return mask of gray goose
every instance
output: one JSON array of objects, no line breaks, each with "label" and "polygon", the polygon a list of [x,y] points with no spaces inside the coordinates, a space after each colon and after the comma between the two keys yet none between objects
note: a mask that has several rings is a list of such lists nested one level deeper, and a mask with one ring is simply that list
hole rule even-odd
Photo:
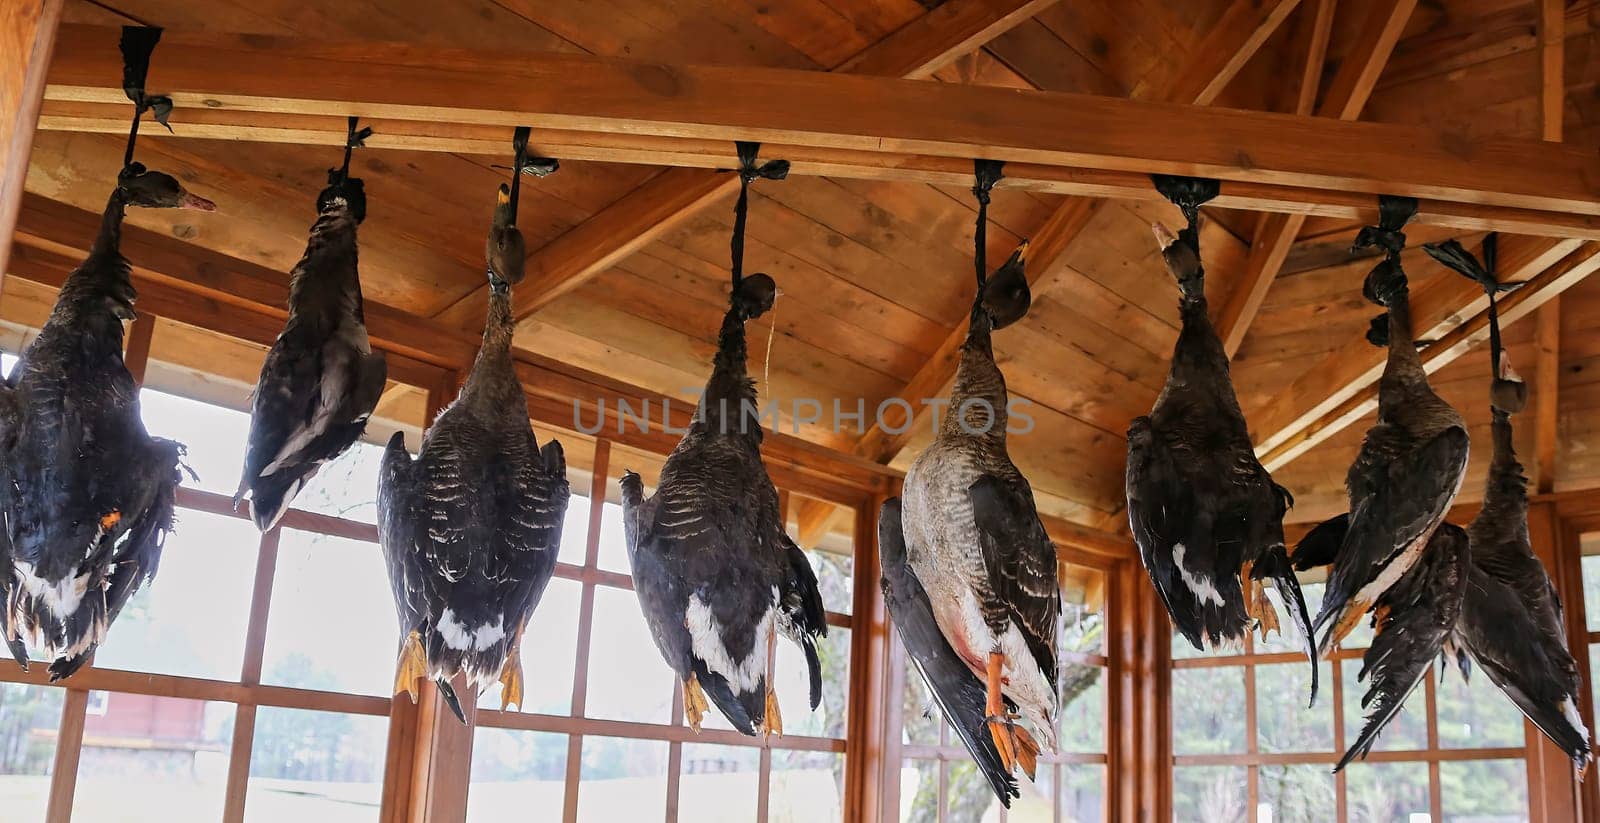
[{"label": "gray goose", "polygon": [[[1008,802],[1016,784],[1009,777],[1018,764],[1032,779],[1040,746],[1055,750],[1058,708],[1056,642],[1060,605],[1055,548],[1039,519],[1029,484],[1007,452],[1007,394],[1004,377],[994,359],[990,333],[1023,317],[1030,302],[1024,270],[1025,243],[989,278],[984,259],[988,194],[1001,174],[1000,164],[979,160],[975,190],[979,203],[975,264],[978,283],[949,406],[932,443],[915,459],[906,476],[902,499],[885,506],[880,516],[880,533],[886,547],[883,586],[903,643],[947,714],[1002,802]],[[1021,716],[1033,731],[1015,723]],[[980,721],[989,732],[971,726]]]},{"label": "gray goose", "polygon": [[[212,202],[187,192],[174,177],[133,162],[134,135],[130,134],[124,166],[105,207],[101,226],[85,261],[69,275],[41,332],[24,351],[9,376],[0,380],[0,589],[0,629],[17,664],[28,668],[27,634],[53,658],[48,670],[52,682],[72,675],[88,660],[129,598],[156,575],[164,539],[173,527],[182,444],[149,435],[140,416],[138,388],[123,361],[124,320],[133,320],[136,297],[129,263],[120,252],[121,230],[127,207],[215,210]],[[126,90],[136,106],[135,128],[145,111],[156,111],[163,123],[171,103],[144,94],[143,77],[160,31],[129,27],[122,35]]]},{"label": "gray goose", "polygon": [[363,180],[349,176],[350,149],[361,145],[372,129],[356,130],[356,118],[351,117],[343,167],[329,171],[329,185],[317,197],[318,214],[304,255],[291,272],[287,322],[265,359],[254,393],[248,449],[235,505],[248,493],[252,519],[263,532],[271,529],[320,467],[359,440],[385,386],[387,365],[382,352],[373,352],[366,332],[357,263],[357,228],[367,213]]},{"label": "gray goose", "polygon": [[458,399],[442,412],[425,435],[416,460],[406,452],[403,432],[390,439],[379,477],[379,532],[402,635],[394,693],[408,692],[415,701],[417,679],[432,678],[458,719],[464,714],[450,681],[459,674],[480,691],[497,679],[503,684],[502,707],[522,703],[523,683],[520,648],[523,632],[554,571],[570,491],[562,446],[554,439],[539,448],[526,409],[526,400],[515,374],[511,348],[514,327],[509,290],[524,277],[523,257],[496,252],[523,245],[515,222],[520,173],[548,174],[556,170],[554,160],[525,160],[527,129],[518,129],[512,186],[501,185],[490,235],[488,315],[481,348]]},{"label": "gray goose", "polygon": [[1218,193],[1217,181],[1157,176],[1156,188],[1182,209],[1189,224],[1175,236],[1161,224],[1154,226],[1166,264],[1179,285],[1182,326],[1166,383],[1149,416],[1135,418],[1129,426],[1126,489],[1130,526],[1145,566],[1177,629],[1196,649],[1242,641],[1256,621],[1264,634],[1278,627],[1277,615],[1260,581],[1271,580],[1305,641],[1312,667],[1311,701],[1317,693],[1316,651],[1303,597],[1285,550],[1282,521],[1293,497],[1275,482],[1257,458],[1231,382],[1228,356],[1208,316],[1203,268],[1198,247],[1198,207]]},{"label": "gray goose", "polygon": [[1407,281],[1399,256],[1406,238],[1400,230],[1416,212],[1415,199],[1387,196],[1380,199],[1380,225],[1362,228],[1356,246],[1378,245],[1385,255],[1365,280],[1363,290],[1368,299],[1386,308],[1386,314],[1375,322],[1369,337],[1376,343],[1387,343],[1388,358],[1380,381],[1377,423],[1368,430],[1357,458],[1346,475],[1349,504],[1347,519],[1321,533],[1324,538],[1339,536],[1321,608],[1313,624],[1322,634],[1318,648],[1326,655],[1342,640],[1368,610],[1417,563],[1460,489],[1468,458],[1468,432],[1459,413],[1432,391],[1414,342]]},{"label": "gray goose", "polygon": [[774,281],[765,274],[742,275],[742,245],[749,184],[759,178],[780,179],[788,173],[785,160],[756,165],[757,144],[739,143],[741,191],[732,240],[732,292],[720,330],[712,371],[690,426],[665,463],[655,495],[646,498],[641,477],[629,470],[621,480],[625,533],[633,579],[641,611],[659,651],[682,685],[685,719],[696,732],[712,703],[744,735],[782,733],[782,716],[771,680],[776,636],[781,635],[802,648],[808,665],[811,709],[816,709],[821,697],[821,664],[815,644],[827,633],[826,618],[814,574],[805,555],[787,535],[779,513],[777,493],[761,460],[762,431],[754,385],[748,374],[745,323],[771,309],[776,293]]},{"label": "gray goose", "polygon": [[1458,629],[1461,644],[1487,675],[1547,737],[1571,758],[1577,770],[1585,769],[1592,756],[1587,729],[1578,711],[1582,678],[1568,648],[1562,604],[1543,565],[1534,554],[1527,524],[1527,479],[1514,451],[1511,415],[1524,409],[1527,387],[1513,371],[1501,345],[1495,294],[1507,288],[1494,279],[1495,235],[1484,242],[1485,259],[1483,265],[1455,241],[1424,247],[1436,260],[1483,285],[1490,299],[1491,401],[1493,452],[1482,508],[1469,527],[1471,567]]}]

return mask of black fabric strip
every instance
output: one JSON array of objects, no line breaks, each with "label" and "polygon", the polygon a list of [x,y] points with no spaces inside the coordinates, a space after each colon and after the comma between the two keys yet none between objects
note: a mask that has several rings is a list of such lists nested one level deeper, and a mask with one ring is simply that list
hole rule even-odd
[{"label": "black fabric strip", "polygon": [[975,183],[972,190],[978,203],[978,211],[976,220],[974,262],[976,273],[976,281],[980,294],[986,283],[988,274],[986,259],[987,241],[987,212],[993,187],[1003,176],[1003,161],[999,161],[979,159],[974,161]]},{"label": "black fabric strip", "polygon": [[736,293],[743,279],[743,263],[748,203],[749,185],[756,179],[782,180],[788,175],[789,163],[785,160],[773,160],[757,165],[760,143],[751,141],[736,141],[736,151],[739,161],[740,194],[735,206],[735,220],[730,242],[732,287]]}]

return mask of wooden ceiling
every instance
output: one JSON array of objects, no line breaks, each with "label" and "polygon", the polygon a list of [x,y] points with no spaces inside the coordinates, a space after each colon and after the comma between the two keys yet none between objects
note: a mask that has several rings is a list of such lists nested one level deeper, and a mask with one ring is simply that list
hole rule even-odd
[{"label": "wooden ceiling", "polygon": [[[582,53],[658,61],[927,76],[938,82],[1063,91],[1427,126],[1462,141],[1545,135],[1545,101],[1557,98],[1563,139],[1592,147],[1600,136],[1600,3],[1578,2],[1563,6],[1564,48],[1540,47],[1538,3],[1521,0],[1158,0],[1063,2],[864,0],[461,0],[454,2],[67,0],[66,21],[91,24],[150,23],[173,31],[405,42],[464,49]],[[754,187],[746,266],[773,274],[784,294],[752,331],[753,368],[764,396],[874,407],[891,398],[941,394],[969,301],[975,203],[962,186],[798,175]],[[1054,263],[1039,271],[1031,314],[995,340],[1013,393],[1030,401],[1035,431],[1013,439],[1013,453],[1050,514],[1103,529],[1120,527],[1125,428],[1158,394],[1177,329],[1176,290],[1161,265],[1148,225],[1179,220],[1174,208],[1147,200],[1083,201],[1041,192],[999,190],[990,211],[989,256],[998,260],[1024,237]],[[687,402],[704,379],[726,293],[732,197],[726,177],[636,164],[564,159],[559,174],[525,185],[521,215],[534,263],[518,345],[548,357]],[[1358,293],[1370,260],[1349,258],[1356,220],[1274,216],[1212,208],[1203,241],[1214,315],[1237,348],[1233,375],[1258,442],[1358,377],[1359,341],[1374,310]],[[482,246],[502,157],[374,147],[354,157],[371,201],[361,240],[363,282],[369,300],[470,331],[481,322]],[[137,212],[129,220],[167,236],[282,273],[298,259],[334,147],[185,138],[183,108],[173,117],[177,134],[141,140],[140,159],[182,177],[220,205],[216,216]],[[1567,293],[1546,312],[1544,346],[1536,342],[1537,311],[1508,328],[1512,359],[1559,414],[1559,450],[1546,477],[1557,489],[1600,485],[1600,359],[1600,279],[1579,283],[1585,267],[1534,296]],[[35,195],[98,212],[121,157],[121,136],[45,129],[36,140],[26,188]],[[1342,479],[1371,413],[1350,405],[1342,426],[1310,426],[1316,443],[1274,469],[1298,501],[1293,520],[1320,518],[1342,507]],[[935,15],[988,13],[982,48],[888,67],[852,59]],[[804,424],[797,434],[817,444],[903,467],[928,438],[925,419],[906,437]],[[1480,345],[1442,367],[1434,381],[1467,416],[1487,449],[1486,356]],[[1473,315],[1470,289],[1419,253],[1407,256],[1416,295],[1435,294],[1442,334]],[[1595,256],[1595,245],[1518,237],[1530,278],[1570,255]],[[20,322],[30,305],[8,278],[0,316]],[[1553,53],[1564,65],[1559,99],[1547,92],[1540,59]],[[1429,225],[1414,228],[1413,242],[1482,235]],[[1524,454],[1535,456],[1535,413],[1518,419]],[[1462,499],[1476,499],[1487,453],[1480,452]],[[822,511],[800,517],[814,527],[827,519]]]}]

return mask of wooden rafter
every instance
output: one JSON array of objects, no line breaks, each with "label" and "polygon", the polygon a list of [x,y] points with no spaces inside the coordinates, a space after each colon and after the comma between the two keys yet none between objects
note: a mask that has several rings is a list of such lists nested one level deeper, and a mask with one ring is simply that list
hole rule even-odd
[{"label": "wooden rafter", "polygon": [[[662,165],[731,164],[734,139],[760,139],[796,162],[796,172],[847,176],[871,174],[889,179],[965,179],[974,155],[1006,160],[1013,185],[1078,193],[1148,191],[1147,173],[1200,174],[1229,181],[1227,204],[1274,197],[1288,211],[1384,192],[1428,198],[1426,217],[1437,208],[1460,215],[1511,210],[1549,211],[1552,224],[1576,220],[1592,231],[1600,215],[1600,158],[1574,148],[1526,140],[1445,138],[1427,127],[1355,122],[1104,98],[1072,93],[1012,90],[788,70],[664,65],[570,55],[532,54],[510,56],[379,44],[319,43],[209,34],[173,35],[152,73],[151,84],[169,91],[180,106],[223,122],[237,114],[337,116],[360,114],[381,123],[394,119],[421,122],[443,135],[474,131],[499,136],[491,145],[501,154],[512,123],[528,122],[641,145],[671,143],[679,148],[658,158]],[[64,29],[45,99],[88,104],[121,103],[114,30],[75,26]],[[683,140],[703,142],[698,154],[681,150]],[[209,133],[230,135],[226,121]]]},{"label": "wooden rafter", "polygon": [[[704,207],[731,195],[737,188],[737,178],[708,168],[669,169],[529,255],[526,284],[514,294],[513,316],[524,319],[697,214]],[[927,13],[840,66],[838,72],[879,77],[923,78],[1028,19],[1056,0],[954,0]],[[484,286],[477,287],[435,316],[447,324],[473,329],[481,322]]]},{"label": "wooden rafter", "polygon": [[[1300,0],[1282,0],[1264,4],[1248,0],[1236,0],[1195,50],[1190,63],[1176,74],[1169,89],[1136,89],[1134,94],[1187,104],[1208,105],[1282,23]],[[856,455],[885,464],[893,460],[927,418],[929,407],[917,401],[935,395],[954,377],[966,331],[965,322],[949,330],[939,346],[897,396],[908,401],[907,407],[896,404],[864,433],[852,449]],[[1097,214],[1103,200],[1072,196],[1050,215],[1031,239],[1026,275],[1034,289],[1042,290],[1063,273],[1067,250]],[[806,500],[797,513],[801,543],[815,543],[843,514],[833,506]],[[908,419],[903,408],[915,410]]]},{"label": "wooden rafter", "polygon": [[[1389,0],[1373,8],[1357,40],[1344,59],[1321,106],[1316,109],[1318,116],[1347,120],[1356,120],[1369,98],[1379,78],[1417,4],[1417,0]],[[1256,231],[1242,281],[1235,285],[1217,320],[1218,333],[1230,358],[1239,350],[1248,329],[1304,224],[1305,215],[1276,214],[1265,217]],[[1317,81],[1325,56],[1332,19],[1333,3],[1319,3],[1317,27],[1302,77],[1296,114],[1310,114],[1317,94]]]},{"label": "wooden rafter", "polygon": [[0,281],[4,276],[11,240],[11,233],[24,189],[37,119],[42,101],[46,68],[50,62],[63,4],[62,0],[8,0],[0,9]]},{"label": "wooden rafter", "polygon": [[[1535,365],[1535,409],[1534,420],[1535,436],[1534,475],[1537,491],[1548,492],[1554,489],[1558,448],[1561,302],[1558,297],[1539,309],[1537,320],[1537,361]],[[1562,0],[1539,0],[1540,103],[1542,139],[1560,143],[1563,139],[1565,32],[1566,17]]]},{"label": "wooden rafter", "polygon": [[[1317,413],[1299,415],[1292,425],[1274,431],[1256,450],[1264,466],[1273,472],[1377,408],[1377,381],[1383,369],[1383,352],[1359,339],[1332,353],[1323,363],[1295,382],[1273,402],[1259,419],[1275,420],[1294,412],[1300,391],[1314,384],[1322,395],[1330,384],[1338,388],[1328,399],[1316,405]],[[1419,327],[1433,330],[1420,336],[1435,340],[1422,351],[1423,365],[1431,374],[1488,339],[1486,299],[1474,283],[1452,276],[1433,289],[1420,291],[1412,305]],[[1517,322],[1600,268],[1600,242],[1589,241],[1552,264],[1538,265],[1565,245],[1549,246],[1549,241],[1532,241],[1532,245],[1516,250],[1515,266],[1502,266],[1502,280],[1520,281],[1533,274],[1524,286],[1498,300],[1502,328]],[[1441,321],[1436,306],[1458,306]],[[1477,294],[1464,300],[1458,282]],[[1468,317],[1458,324],[1453,318]]]}]

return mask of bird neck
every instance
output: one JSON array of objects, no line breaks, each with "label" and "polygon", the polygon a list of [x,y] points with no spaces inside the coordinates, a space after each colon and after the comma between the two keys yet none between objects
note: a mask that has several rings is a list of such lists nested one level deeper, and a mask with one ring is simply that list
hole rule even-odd
[{"label": "bird neck", "polygon": [[[1472,527],[1474,532],[1486,526],[1492,528],[1526,528],[1527,493],[1529,481],[1515,455],[1510,415],[1498,409],[1493,409],[1491,427],[1493,439],[1493,453],[1486,484],[1482,510]],[[1474,540],[1472,546],[1473,553],[1492,552],[1498,548],[1498,540]]]},{"label": "bird neck", "polygon": [[101,226],[83,263],[68,276],[61,289],[50,319],[55,326],[78,328],[84,320],[102,319],[116,326],[120,342],[121,323],[109,309],[109,301],[132,293],[130,267],[120,253],[121,231],[126,209],[126,200],[119,189],[111,194],[102,217]]},{"label": "bird neck", "polygon": [[1004,446],[1007,423],[1007,391],[1003,375],[994,359],[992,343],[992,322],[983,311],[974,311],[961,353],[949,406],[941,417],[939,431],[940,436],[961,437],[978,437]]},{"label": "bird neck", "polygon": [[1380,383],[1380,410],[1396,403],[1409,403],[1412,390],[1417,387],[1427,388],[1427,376],[1415,344],[1408,292],[1404,286],[1390,299],[1387,308],[1389,342],[1386,364]]},{"label": "bird neck", "polygon": [[357,224],[347,205],[341,201],[319,214],[311,229],[305,254],[291,272],[289,302],[292,311],[307,303],[345,307],[342,301],[308,301],[309,295],[317,293],[326,294],[330,290],[345,292],[353,303],[352,307],[359,320],[362,313],[361,298],[357,273]]},{"label": "bird neck", "polygon": [[749,416],[756,413],[756,395],[753,382],[748,375],[745,321],[741,319],[736,309],[730,308],[725,314],[718,338],[718,346],[711,373],[695,416],[695,424],[706,427],[716,434],[746,434],[761,438],[760,421],[752,421]]},{"label": "bird neck", "polygon": [[474,394],[487,388],[498,394],[504,394],[517,389],[511,350],[515,324],[511,311],[509,286],[491,282],[489,291],[488,312],[480,349],[476,357],[463,394]]},{"label": "bird neck", "polygon": [[1191,297],[1186,294],[1180,301],[1181,329],[1171,368],[1175,372],[1201,370],[1228,372],[1228,357],[1209,315],[1207,301],[1202,290]]}]

